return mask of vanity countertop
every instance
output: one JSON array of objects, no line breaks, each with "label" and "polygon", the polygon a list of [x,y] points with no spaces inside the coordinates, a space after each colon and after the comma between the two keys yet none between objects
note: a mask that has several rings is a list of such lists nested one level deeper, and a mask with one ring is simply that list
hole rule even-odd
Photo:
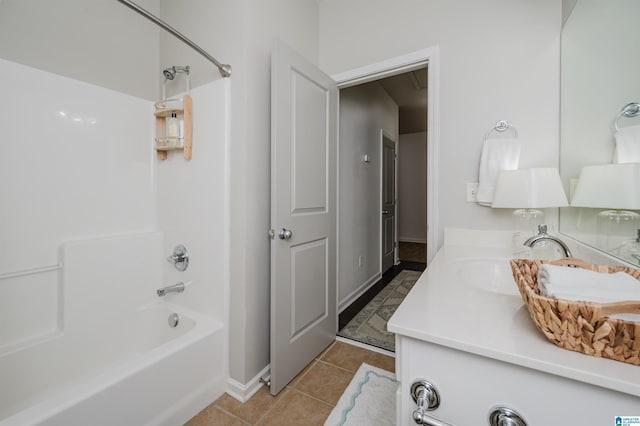
[{"label": "vanity countertop", "polygon": [[445,243],[388,323],[388,329],[397,334],[509,363],[599,386],[640,397],[640,367],[613,360],[599,358],[560,348],[551,343],[536,328],[530,317],[511,274],[509,263],[511,256],[510,250],[499,247],[488,247],[477,244],[448,243],[445,234]]}]

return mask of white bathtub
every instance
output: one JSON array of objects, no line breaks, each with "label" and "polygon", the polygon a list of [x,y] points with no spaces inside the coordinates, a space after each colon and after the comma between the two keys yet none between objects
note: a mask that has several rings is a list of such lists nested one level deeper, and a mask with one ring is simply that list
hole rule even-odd
[{"label": "white bathtub", "polygon": [[[38,274],[28,278],[40,284],[39,291],[27,292],[13,291],[29,284],[16,279],[1,283],[15,305],[21,307],[22,316],[4,320],[1,327],[11,327],[11,332],[0,336],[19,337],[11,341],[7,337],[0,347],[0,426],[17,425],[103,425],[107,426],[181,425],[223,393],[226,382],[225,330],[223,322],[212,316],[183,307],[186,298],[203,289],[204,283],[196,283],[180,294],[171,294],[159,299],[155,289],[174,282],[164,282],[161,272],[164,261],[161,233],[150,232],[68,242],[61,246],[60,257],[61,270],[39,275],[54,274],[54,279],[42,279]],[[37,318],[41,314],[29,301],[47,297],[54,314]],[[168,316],[176,312],[181,318],[176,328],[169,327]],[[191,270],[180,276],[190,280]],[[39,320],[30,324],[30,316]],[[44,324],[38,330],[32,324]]]},{"label": "white bathtub", "polygon": [[[3,388],[0,401],[0,426],[33,424],[70,426],[75,425],[180,425],[223,393],[223,357],[224,337],[222,324],[215,320],[158,300],[137,310],[135,323],[120,330],[119,342],[106,341],[97,336],[80,336],[72,341],[63,334],[40,344],[3,356],[0,360],[0,376]],[[167,320],[169,315],[175,312],[181,316],[177,327],[171,329]]]}]

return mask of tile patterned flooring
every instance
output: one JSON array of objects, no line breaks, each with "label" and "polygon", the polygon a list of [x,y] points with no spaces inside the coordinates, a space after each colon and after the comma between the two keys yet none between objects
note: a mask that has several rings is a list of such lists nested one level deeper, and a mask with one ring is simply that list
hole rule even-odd
[{"label": "tile patterned flooring", "polygon": [[268,388],[262,387],[247,403],[241,403],[226,394],[223,395],[189,421],[185,426],[221,426],[322,425],[336,404],[358,369],[363,362],[389,371],[395,372],[395,358],[343,342],[336,341],[317,357],[275,397],[270,395]]},{"label": "tile patterned flooring", "polygon": [[361,296],[339,314],[339,330],[341,330],[381,291],[403,270],[424,271],[426,267],[425,263],[406,261],[401,261],[399,265],[395,265],[383,274],[382,278],[372,286]]}]

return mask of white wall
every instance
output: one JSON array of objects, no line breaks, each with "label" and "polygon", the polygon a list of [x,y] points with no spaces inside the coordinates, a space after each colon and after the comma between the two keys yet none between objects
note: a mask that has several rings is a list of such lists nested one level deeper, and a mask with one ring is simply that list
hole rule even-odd
[{"label": "white wall", "polygon": [[274,37],[281,39],[313,63],[318,63],[318,30],[317,3],[312,0],[281,0],[266,2],[259,0],[251,0],[244,3],[243,16],[247,20],[243,23],[245,42],[243,48],[244,60],[233,67],[243,69],[244,77],[240,82],[233,81],[234,94],[237,87],[242,84],[242,100],[234,97],[232,101],[232,112],[233,116],[231,157],[232,179],[232,244],[231,255],[232,307],[240,315],[233,317],[231,334],[243,340],[231,346],[232,377],[244,384],[254,377],[269,363],[270,267],[270,243],[267,237],[270,224],[270,52]]},{"label": "white wall", "polygon": [[426,181],[427,177],[426,160],[427,155],[426,147],[427,132],[420,133],[400,134],[398,145],[398,240],[407,242],[426,243],[427,224],[427,200],[426,196],[427,190]]},{"label": "white wall", "polygon": [[[325,0],[320,3],[320,65],[327,72],[335,74],[436,45],[440,46],[439,123],[429,123],[438,126],[440,135],[439,154],[439,187],[438,214],[440,219],[438,232],[441,243],[443,228],[450,226],[462,226],[479,229],[510,229],[510,212],[478,206],[465,201],[465,183],[477,181],[480,152],[485,133],[500,119],[510,120],[517,128],[522,142],[521,167],[556,166],[558,162],[558,144],[559,36],[561,20],[561,2],[550,0],[531,2],[515,2],[507,0],[468,1],[406,0],[397,3],[381,0]],[[552,224],[558,221],[552,211],[549,218]]]},{"label": "white wall", "polygon": [[[398,107],[381,86],[376,82],[340,90],[339,196],[339,310],[344,309],[381,276],[381,226],[380,222],[381,200],[381,128],[394,140],[398,141]],[[362,158],[365,153],[371,157],[371,163],[365,163]],[[358,256],[363,256],[363,268],[358,268]]]},{"label": "white wall", "polygon": [[[244,54],[244,26],[242,13],[244,9],[243,2],[231,0],[182,0],[178,2],[171,0],[158,0],[160,5],[160,17],[166,22],[202,48],[218,60],[223,63],[232,65],[232,81],[237,81],[244,71],[240,63]],[[201,55],[167,32],[163,30],[159,34],[161,47],[159,61],[159,68],[163,69],[174,65],[189,65],[191,69],[190,76],[191,87],[197,87],[215,80],[222,78],[216,66]],[[168,94],[184,91],[184,81],[167,82]]]},{"label": "white wall", "polygon": [[[0,4],[0,57],[8,60],[150,100],[157,98],[157,88],[160,77],[158,28],[126,7],[113,0],[58,0],[54,2],[38,0],[2,0]],[[159,11],[158,0],[136,0],[137,4],[157,15]]]}]

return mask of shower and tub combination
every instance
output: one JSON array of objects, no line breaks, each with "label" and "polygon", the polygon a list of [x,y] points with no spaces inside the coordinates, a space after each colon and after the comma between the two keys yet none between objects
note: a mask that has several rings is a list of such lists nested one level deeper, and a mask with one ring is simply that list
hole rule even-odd
[{"label": "shower and tub combination", "polygon": [[[156,285],[161,281],[162,233],[150,232],[68,242],[62,245],[60,252],[60,274],[61,287],[59,304],[63,307],[57,329],[48,334],[4,349],[0,356],[0,374],[4,389],[0,404],[0,426],[29,424],[68,425],[80,424],[109,425],[180,424],[220,394],[225,385],[224,362],[224,328],[222,322],[179,305],[179,293],[160,292]],[[186,289],[183,285],[170,287]]]},{"label": "shower and tub combination", "polygon": [[[153,101],[3,59],[0,87],[8,102],[0,106],[0,114],[13,125],[4,136],[14,142],[4,150],[0,178],[4,181],[22,183],[3,192],[3,206],[13,206],[4,213],[0,230],[4,249],[0,265],[0,323],[0,426],[29,425],[181,425],[225,391],[228,378],[227,341],[228,277],[227,272],[228,212],[219,205],[229,194],[225,181],[229,85],[226,78],[192,89],[197,153],[190,162],[174,155],[162,163],[153,156]],[[177,66],[165,69],[165,79],[189,70]],[[172,250],[179,241],[190,249],[188,254]],[[185,181],[189,182],[189,191],[183,191]]]}]

